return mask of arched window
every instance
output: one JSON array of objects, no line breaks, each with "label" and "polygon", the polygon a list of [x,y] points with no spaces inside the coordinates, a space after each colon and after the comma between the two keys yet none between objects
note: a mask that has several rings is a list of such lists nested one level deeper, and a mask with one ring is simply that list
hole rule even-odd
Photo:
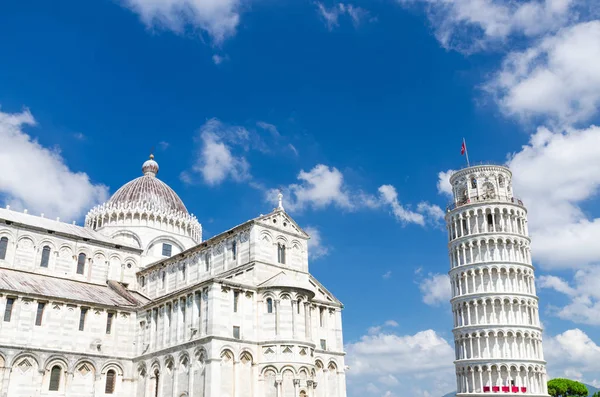
[{"label": "arched window", "polygon": [[40,267],[44,267],[47,268],[49,263],[50,254],[51,250],[49,246],[44,246],[42,250],[40,265]]},{"label": "arched window", "polygon": [[7,237],[3,237],[1,238],[0,239],[0,260],[1,260],[5,259],[7,250],[8,243],[8,239]]},{"label": "arched window", "polygon": [[273,313],[273,302],[271,298],[267,298],[266,302],[267,304],[267,313]]},{"label": "arched window", "polygon": [[287,263],[286,262],[285,253],[286,255],[285,249],[285,245],[281,243],[278,243],[278,263],[283,264]]},{"label": "arched window", "polygon": [[76,273],[79,274],[83,275],[84,273],[85,268],[86,256],[84,253],[80,253],[78,257],[77,268],[77,269]]},{"label": "arched window", "polygon": [[56,365],[52,367],[50,377],[49,387],[49,391],[58,391],[60,386],[60,382],[61,374],[62,370],[60,366]]},{"label": "arched window", "polygon": [[504,176],[499,176],[498,179],[499,187],[503,188],[505,185],[505,181],[503,177]]},{"label": "arched window", "polygon": [[113,394],[113,393],[115,389],[116,373],[115,371],[111,369],[111,370],[107,371],[106,376],[105,390],[105,394]]},{"label": "arched window", "polygon": [[475,189],[476,187],[477,189],[477,182],[475,178],[473,178],[475,177],[471,178],[471,188]]}]

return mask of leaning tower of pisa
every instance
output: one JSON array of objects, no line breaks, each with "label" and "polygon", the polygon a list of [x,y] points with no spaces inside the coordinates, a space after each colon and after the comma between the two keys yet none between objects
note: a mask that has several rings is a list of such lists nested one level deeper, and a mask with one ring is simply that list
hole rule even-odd
[{"label": "leaning tower of pisa", "polygon": [[494,393],[501,393],[505,396],[547,396],[545,363],[542,348],[542,329],[539,321],[538,308],[527,223],[527,211],[522,201],[513,196],[511,181],[512,173],[506,166],[483,165],[465,168],[453,174],[450,179],[453,191],[454,201],[449,205],[446,217],[449,238],[450,276],[452,288],[452,297],[451,301],[454,321],[455,361],[458,396],[487,396]]}]

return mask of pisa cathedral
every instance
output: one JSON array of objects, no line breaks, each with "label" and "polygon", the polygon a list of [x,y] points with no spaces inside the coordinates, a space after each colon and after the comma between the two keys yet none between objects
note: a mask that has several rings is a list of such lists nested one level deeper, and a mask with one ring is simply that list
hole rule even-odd
[{"label": "pisa cathedral", "polygon": [[21,212],[0,208],[0,397],[95,397],[99,396],[176,397],[346,397],[341,311],[343,305],[308,272],[307,234],[286,214],[280,202],[274,210],[203,241],[201,225],[171,188],[157,178],[158,165],[152,157],[142,165],[143,175],[124,185],[105,203],[88,211],[83,227]]}]

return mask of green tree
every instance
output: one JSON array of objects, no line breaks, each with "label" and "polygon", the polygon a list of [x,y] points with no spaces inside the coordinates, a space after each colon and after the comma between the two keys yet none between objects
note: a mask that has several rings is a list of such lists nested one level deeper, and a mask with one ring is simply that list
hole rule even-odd
[{"label": "green tree", "polygon": [[600,391],[596,391],[598,392],[594,393],[592,397],[600,397]]},{"label": "green tree", "polygon": [[588,397],[588,392],[587,387],[583,384],[579,382],[568,379],[557,378],[549,381],[547,385],[548,387],[548,393],[553,397]]}]

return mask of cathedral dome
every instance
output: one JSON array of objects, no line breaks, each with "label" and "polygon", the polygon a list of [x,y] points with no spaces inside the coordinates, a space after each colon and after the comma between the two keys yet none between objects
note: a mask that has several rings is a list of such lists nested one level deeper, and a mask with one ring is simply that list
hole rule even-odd
[{"label": "cathedral dome", "polygon": [[127,183],[117,190],[109,200],[107,204],[117,207],[121,205],[128,206],[137,206],[144,207],[151,211],[168,212],[179,212],[189,214],[184,204],[177,194],[167,184],[156,178],[159,168],[158,164],[155,160],[152,154],[149,160],[145,161],[142,167],[143,176],[137,178]]}]

